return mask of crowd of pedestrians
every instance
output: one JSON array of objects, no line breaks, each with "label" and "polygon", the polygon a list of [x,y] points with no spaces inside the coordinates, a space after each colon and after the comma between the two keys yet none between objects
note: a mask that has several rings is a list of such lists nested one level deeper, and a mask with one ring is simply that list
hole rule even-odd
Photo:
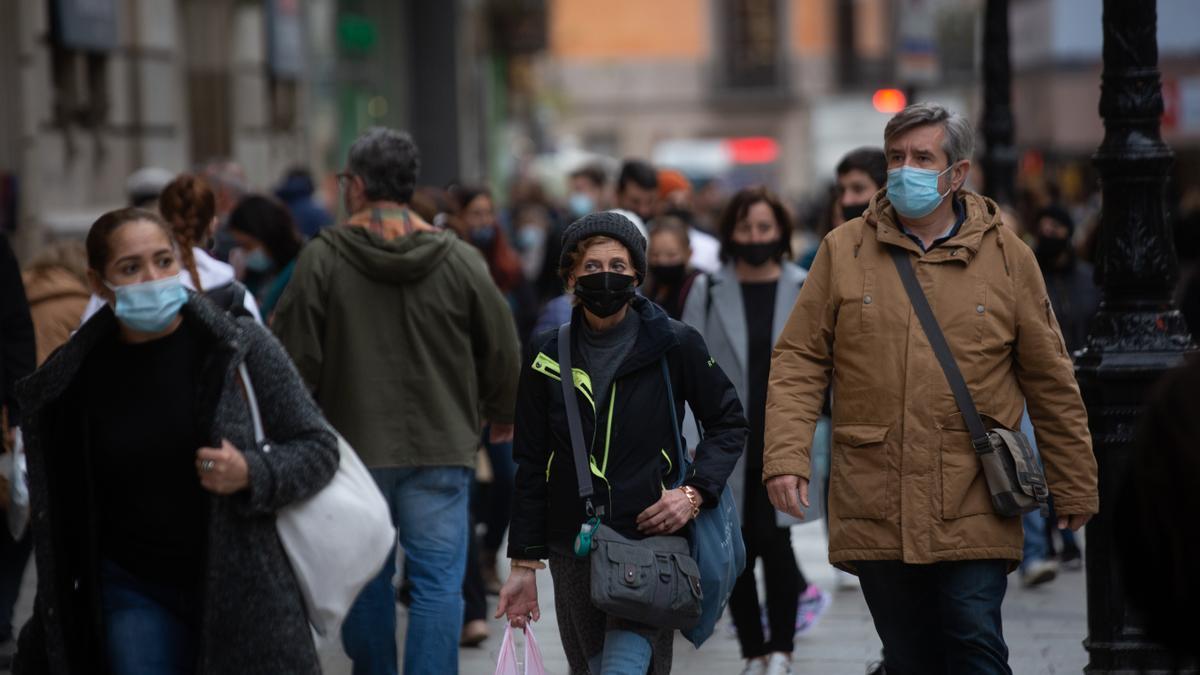
[{"label": "crowd of pedestrians", "polygon": [[[727,612],[749,675],[786,675],[800,636],[817,624],[834,595],[808,581],[791,548],[793,526],[824,520],[832,564],[858,579],[885,650],[877,673],[1010,673],[999,611],[1011,570],[1034,586],[1080,564],[1083,553],[1074,533],[1097,511],[1096,464],[1070,354],[1083,347],[1099,300],[1090,265],[1093,215],[1050,194],[1004,208],[972,190],[973,131],[963,117],[935,104],[916,104],[895,115],[877,146],[853,149],[838,164],[827,201],[799,210],[763,185],[741,186],[714,210],[681,172],[629,158],[614,172],[590,163],[568,173],[561,201],[525,180],[505,196],[482,184],[420,185],[420,150],[408,133],[373,127],[354,141],[337,176],[337,204],[324,204],[308,170],[290,170],[271,193],[255,193],[235,161],[212,161],[184,175],[142,168],[126,182],[130,206],[99,217],[84,242],[57,242],[22,269],[0,237],[0,382],[7,432],[28,458],[30,532],[0,531],[0,665],[15,652],[15,673],[317,673],[320,667],[299,589],[274,527],[276,513],[322,490],[338,467],[338,433],[366,464],[390,511],[397,548],[353,602],[337,637],[358,675],[457,673],[459,649],[490,639],[488,595],[499,595],[496,614],[518,629],[541,616],[535,576],[549,566],[563,647],[573,673],[616,675],[670,672],[674,629],[598,609],[587,541],[601,524],[626,541],[694,535],[693,519],[718,505],[727,485],[738,512],[746,563],[730,593]],[[1024,431],[1044,466],[1051,513],[998,514],[936,341],[917,319],[902,266],[911,266],[986,427]],[[24,627],[10,625],[22,574],[35,547],[38,579],[34,616]],[[403,661],[398,663],[396,602],[409,608]],[[1195,274],[1186,267],[1180,302],[1195,304]],[[259,442],[249,404],[256,400],[269,441]]]}]

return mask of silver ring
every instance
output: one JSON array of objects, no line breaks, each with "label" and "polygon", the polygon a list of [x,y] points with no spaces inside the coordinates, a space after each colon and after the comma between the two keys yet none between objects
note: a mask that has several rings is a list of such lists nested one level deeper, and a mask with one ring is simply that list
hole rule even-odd
[{"label": "silver ring", "polygon": [[206,472],[211,472],[215,467],[215,461],[210,459],[202,460],[201,465],[201,471]]}]

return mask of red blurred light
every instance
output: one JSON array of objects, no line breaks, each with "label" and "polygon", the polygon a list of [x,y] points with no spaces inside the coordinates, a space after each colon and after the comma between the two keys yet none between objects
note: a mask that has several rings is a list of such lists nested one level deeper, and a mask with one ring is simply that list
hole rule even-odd
[{"label": "red blurred light", "polygon": [[907,103],[905,94],[898,89],[879,89],[874,92],[872,99],[873,106],[878,112],[892,114],[897,113],[904,109]]},{"label": "red blurred light", "polygon": [[767,137],[746,137],[730,139],[726,141],[727,148],[733,161],[738,164],[765,164],[777,161],[780,153],[779,146],[775,139]]}]

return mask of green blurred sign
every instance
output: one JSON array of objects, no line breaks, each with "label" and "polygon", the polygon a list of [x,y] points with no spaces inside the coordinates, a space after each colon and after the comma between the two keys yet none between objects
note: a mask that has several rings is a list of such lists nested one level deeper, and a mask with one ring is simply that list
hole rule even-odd
[{"label": "green blurred sign", "polygon": [[359,14],[347,13],[341,15],[338,20],[337,29],[339,43],[343,50],[349,54],[362,55],[369,54],[377,42],[378,34],[375,23],[371,19]]}]

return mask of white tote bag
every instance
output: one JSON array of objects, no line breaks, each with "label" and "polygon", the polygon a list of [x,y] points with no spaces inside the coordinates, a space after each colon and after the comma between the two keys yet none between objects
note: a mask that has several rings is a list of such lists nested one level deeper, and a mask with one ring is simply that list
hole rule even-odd
[{"label": "white tote bag", "polygon": [[[313,496],[280,509],[275,517],[278,534],[287,554],[304,600],[309,621],[316,633],[323,637],[336,636],[344,619],[363,587],[380,573],[395,541],[395,533],[386,501],[368,470],[345,439],[331,429],[338,440],[339,466],[331,482]],[[245,363],[237,368],[247,395],[257,445],[269,453],[258,404]]]}]

